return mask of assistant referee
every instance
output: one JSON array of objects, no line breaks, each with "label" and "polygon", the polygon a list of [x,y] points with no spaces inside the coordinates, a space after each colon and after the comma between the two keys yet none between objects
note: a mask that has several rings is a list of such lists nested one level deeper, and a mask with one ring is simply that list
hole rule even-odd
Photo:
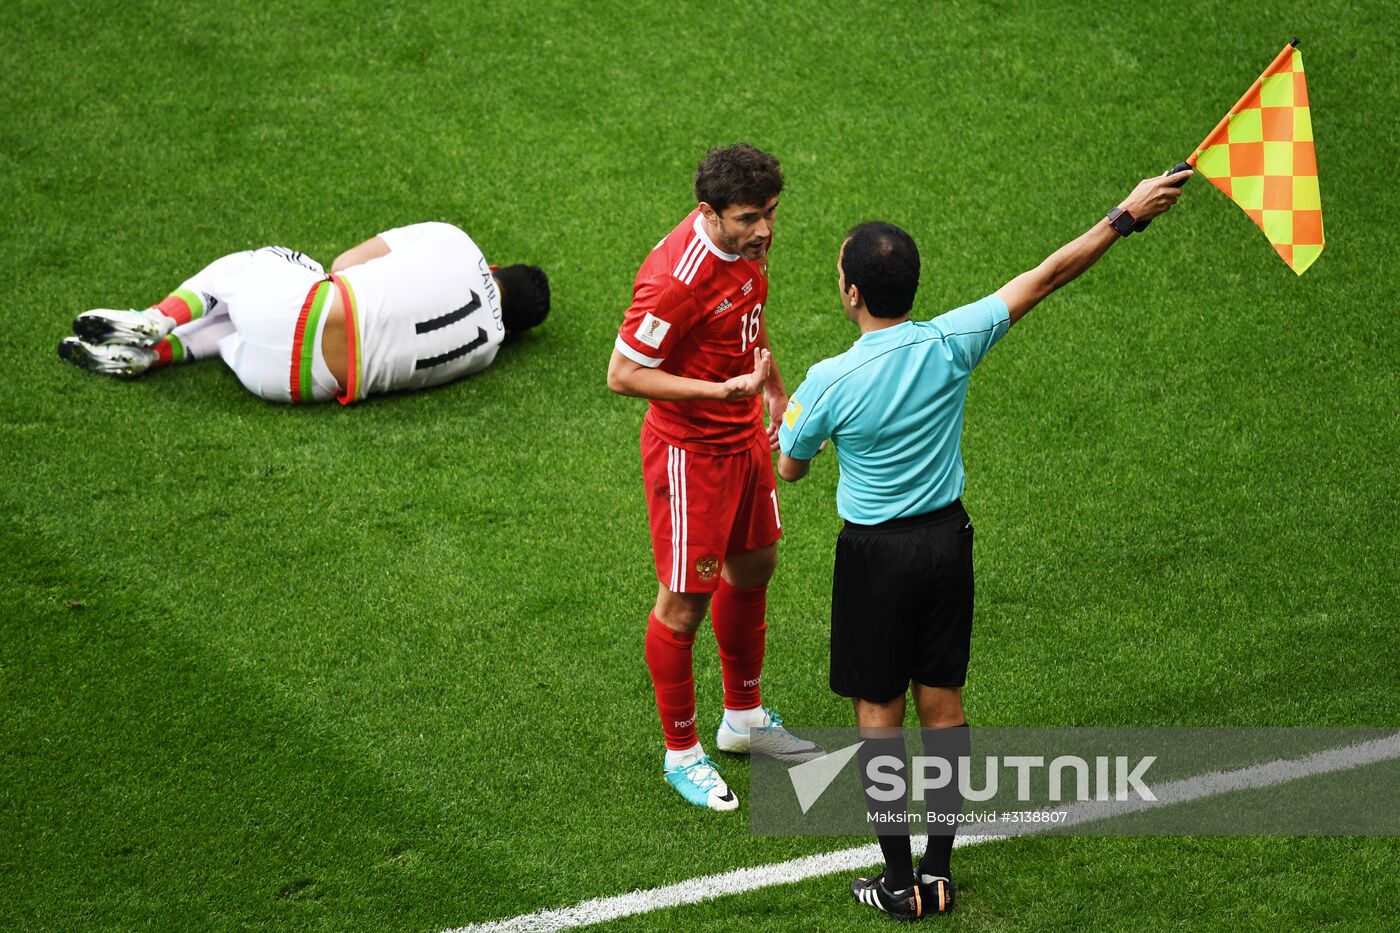
[{"label": "assistant referee", "polygon": [[[802,479],[828,439],[835,446],[840,469],[836,506],[845,524],[837,540],[832,601],[830,684],[835,693],[852,698],[863,742],[859,752],[863,776],[871,759],[888,753],[904,758],[899,732],[911,683],[927,754],[953,759],[970,754],[960,690],[966,682],[973,612],[973,526],[959,499],[965,486],[960,440],[969,375],[990,349],[1029,309],[1092,266],[1112,244],[1173,205],[1189,172],[1144,179],[1120,205],[1083,234],[989,296],[922,323],[909,320],[921,270],[918,249],[909,234],[890,223],[872,222],[856,226],[842,245],[838,265],[843,310],[862,334],[848,351],[815,364],[791,398],[780,433],[779,475],[790,483]],[[908,830],[877,834],[886,864],[881,876],[852,883],[855,899],[906,920],[952,909],[954,894],[949,865],[953,836],[951,823],[946,835],[932,834],[915,876]],[[956,780],[943,798],[928,809],[961,811]],[[904,801],[878,803],[867,794],[872,813],[904,814]]]}]

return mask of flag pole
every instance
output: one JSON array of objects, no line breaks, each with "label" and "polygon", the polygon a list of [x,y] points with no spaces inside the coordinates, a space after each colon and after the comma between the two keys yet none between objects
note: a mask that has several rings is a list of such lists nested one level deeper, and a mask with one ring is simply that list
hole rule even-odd
[{"label": "flag pole", "polygon": [[1299,39],[1295,36],[1280,52],[1260,76],[1210,132],[1187,160],[1185,164],[1194,169],[1200,154],[1217,135],[1221,134],[1228,125],[1230,118],[1234,116],[1245,102],[1256,92],[1264,77],[1272,73],[1275,69],[1299,44]]}]

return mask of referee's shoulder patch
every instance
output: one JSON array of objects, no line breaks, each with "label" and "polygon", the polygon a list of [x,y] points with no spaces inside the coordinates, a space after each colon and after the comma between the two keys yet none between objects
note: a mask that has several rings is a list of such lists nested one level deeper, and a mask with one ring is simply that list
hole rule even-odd
[{"label": "referee's shoulder patch", "polygon": [[803,407],[799,401],[795,398],[790,398],[784,416],[784,423],[789,430],[792,430],[797,420],[803,411]]}]

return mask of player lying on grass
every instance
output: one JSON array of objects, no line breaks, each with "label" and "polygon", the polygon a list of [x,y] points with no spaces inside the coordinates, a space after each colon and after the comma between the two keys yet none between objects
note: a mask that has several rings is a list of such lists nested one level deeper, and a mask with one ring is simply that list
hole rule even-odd
[{"label": "player lying on grass", "polygon": [[525,331],[544,320],[551,304],[547,276],[535,266],[492,267],[465,232],[447,223],[422,223],[385,231],[337,257],[328,276],[320,264],[301,253],[275,245],[218,258],[155,306],[145,310],[92,310],[76,317],[73,336],[59,343],[58,356],[86,370],[131,378],[156,367],[220,356],[250,392],[266,400],[284,402],[339,401],[346,405],[372,394],[436,386],[477,372],[491,364],[506,334]]},{"label": "player lying on grass", "polygon": [[[862,776],[881,755],[903,759],[902,725],[911,684],[927,757],[957,760],[971,755],[961,695],[968,669],[973,613],[973,526],[959,499],[966,483],[959,446],[969,374],[1007,330],[1037,303],[1087,270],[1123,235],[1168,209],[1178,198],[1186,173],[1143,180],[1109,216],[1039,264],[981,300],[920,323],[910,319],[920,271],[920,258],[912,237],[894,225],[876,222],[856,226],[843,244],[837,263],[842,309],[861,335],[847,352],[814,365],[790,400],[780,433],[779,476],[800,481],[828,438],[836,449],[840,470],[836,504],[845,524],[837,539],[831,613],[830,686],[835,693],[851,698],[863,742],[858,752]],[[909,921],[953,909],[950,860],[955,822],[943,822],[950,834],[930,833],[927,851],[914,870],[909,831],[877,834],[886,867],[879,877],[857,879],[850,888],[857,901]],[[867,806],[875,826],[905,826],[906,800],[879,800],[867,782]],[[954,781],[944,798],[925,800],[928,810],[958,814],[964,804]]]}]

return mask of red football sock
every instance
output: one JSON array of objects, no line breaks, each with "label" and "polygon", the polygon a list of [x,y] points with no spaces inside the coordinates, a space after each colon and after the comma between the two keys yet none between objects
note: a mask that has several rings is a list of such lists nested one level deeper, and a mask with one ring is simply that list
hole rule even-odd
[{"label": "red football sock", "polygon": [[697,743],[695,724],[695,696],[692,661],[692,650],[695,634],[683,635],[665,626],[653,612],[649,617],[645,645],[646,660],[651,676],[668,749],[680,751],[691,748]]},{"label": "red football sock", "polygon": [[725,708],[733,710],[751,709],[760,705],[760,681],[766,641],[766,586],[749,589],[735,588],[722,579],[712,601],[712,623],[722,664]]}]

